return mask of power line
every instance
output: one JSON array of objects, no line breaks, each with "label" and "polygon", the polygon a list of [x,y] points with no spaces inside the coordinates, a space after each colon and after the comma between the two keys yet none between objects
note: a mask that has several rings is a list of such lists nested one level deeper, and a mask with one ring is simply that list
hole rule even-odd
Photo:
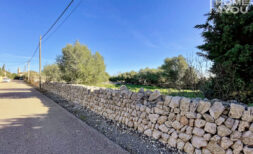
[{"label": "power line", "polygon": [[64,14],[73,2],[75,0],[71,0],[71,1],[68,5],[60,15],[56,20],[51,26],[48,30],[43,36],[42,34],[42,38],[40,39],[43,39],[51,30],[59,20]]},{"label": "power line", "polygon": [[[71,0],[71,1],[68,5],[63,11],[60,15],[50,27],[46,32],[47,33],[44,33],[41,39],[43,39],[52,29],[64,14],[68,9],[70,7],[74,0]],[[31,61],[37,52],[39,48],[39,42],[36,48],[33,53],[32,57],[28,60],[28,63],[31,62]]]},{"label": "power line", "polygon": [[42,42],[44,43],[59,29],[67,20],[75,10],[79,7],[82,2],[82,0],[80,0],[78,4],[73,8],[75,9],[72,9],[72,10],[66,18],[65,16],[65,19],[56,27],[54,31],[50,33],[50,35]]},{"label": "power line", "polygon": [[39,44],[38,44],[34,51],[32,56],[28,61],[28,63],[31,62],[31,61],[35,55],[38,50],[39,46]]}]

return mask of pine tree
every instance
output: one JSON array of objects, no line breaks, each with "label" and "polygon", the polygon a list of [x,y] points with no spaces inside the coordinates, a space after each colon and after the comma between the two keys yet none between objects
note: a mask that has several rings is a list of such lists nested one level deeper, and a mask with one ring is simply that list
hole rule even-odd
[{"label": "pine tree", "polygon": [[[243,8],[248,9],[248,13],[234,13],[225,11],[225,6],[223,6],[224,11],[220,12],[217,9],[223,7],[218,5],[206,16],[208,17],[206,23],[200,25],[196,25],[196,28],[203,29],[202,36],[204,39],[204,44],[197,47],[203,51],[199,55],[203,56],[214,62],[211,71],[216,75],[209,84],[209,92],[210,97],[217,97],[223,99],[235,99],[246,102],[249,102],[253,100],[252,92],[253,86],[253,19],[253,8],[251,5]],[[235,6],[243,7],[244,6],[236,5]]]}]

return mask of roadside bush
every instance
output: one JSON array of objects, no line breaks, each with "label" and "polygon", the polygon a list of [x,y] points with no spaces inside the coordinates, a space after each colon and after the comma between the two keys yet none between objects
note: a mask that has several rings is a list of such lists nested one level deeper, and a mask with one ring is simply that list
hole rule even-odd
[{"label": "roadside bush", "polygon": [[45,77],[46,81],[60,81],[61,79],[61,74],[59,68],[57,64],[51,64],[53,65],[48,65],[44,66],[43,71],[44,72],[42,72]]}]

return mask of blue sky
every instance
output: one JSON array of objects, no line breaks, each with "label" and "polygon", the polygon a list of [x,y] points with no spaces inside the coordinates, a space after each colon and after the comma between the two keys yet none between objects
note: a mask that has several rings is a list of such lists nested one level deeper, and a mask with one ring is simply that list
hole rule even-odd
[{"label": "blue sky", "polygon": [[[205,22],[206,17],[203,15],[209,12],[210,3],[209,0],[196,0],[192,1],[188,0],[179,1],[163,0],[82,0],[79,6],[63,24],[49,37],[47,41],[42,42],[42,65],[54,63],[56,56],[61,54],[61,50],[69,43],[73,44],[77,40],[81,43],[87,45],[92,52],[99,51],[104,58],[108,73],[112,75],[122,72],[141,69],[146,67],[155,68],[161,65],[166,57],[172,57],[180,54],[188,56],[200,50],[195,47],[201,44],[203,40],[200,35],[201,31],[194,28],[195,25]],[[55,20],[70,1],[69,0],[2,0],[0,7],[0,65],[6,64],[7,69],[15,73],[18,67],[24,70],[24,63],[31,57],[39,39],[39,35],[44,33]],[[38,71],[38,52],[31,63],[31,69]],[[59,23],[61,23],[81,0],[75,0],[73,4],[66,14]]]}]

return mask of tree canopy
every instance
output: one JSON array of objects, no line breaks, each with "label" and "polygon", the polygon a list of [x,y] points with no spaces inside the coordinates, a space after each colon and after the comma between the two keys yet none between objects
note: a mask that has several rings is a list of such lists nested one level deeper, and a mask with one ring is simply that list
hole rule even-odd
[{"label": "tree canopy", "polygon": [[70,83],[92,84],[98,83],[99,82],[106,81],[108,77],[107,73],[105,71],[106,67],[105,66],[103,57],[97,51],[94,55],[87,47],[88,46],[81,45],[78,41],[73,45],[69,44],[64,48],[62,50],[62,55],[58,56],[57,61],[57,63],[61,72],[62,79]]},{"label": "tree canopy", "polygon": [[197,87],[193,85],[197,85],[198,80],[198,76],[196,70],[192,67],[190,67],[186,61],[186,59],[181,55],[177,56],[179,57],[166,58],[163,63],[160,67],[151,69],[149,68],[141,69],[137,72],[133,71],[119,74],[119,75],[110,77],[112,78],[109,79],[114,82],[122,82],[128,84],[150,85],[155,86],[174,88],[179,88],[177,89],[186,88],[193,89]]},{"label": "tree canopy", "polygon": [[[204,52],[198,54],[203,56],[212,61],[213,61],[213,65],[211,69],[212,73],[216,75],[209,84],[209,90],[210,97],[216,97],[224,99],[237,99],[243,101],[248,101],[253,100],[252,92],[253,86],[253,19],[253,9],[252,5],[243,7],[244,9],[248,9],[248,13],[235,13],[223,11],[221,12],[217,9],[223,7],[218,5],[207,15],[207,19],[206,23],[200,25],[196,25],[196,28],[203,29],[202,36],[204,39],[204,44],[197,47]],[[227,8],[223,8],[224,10]]]}]

